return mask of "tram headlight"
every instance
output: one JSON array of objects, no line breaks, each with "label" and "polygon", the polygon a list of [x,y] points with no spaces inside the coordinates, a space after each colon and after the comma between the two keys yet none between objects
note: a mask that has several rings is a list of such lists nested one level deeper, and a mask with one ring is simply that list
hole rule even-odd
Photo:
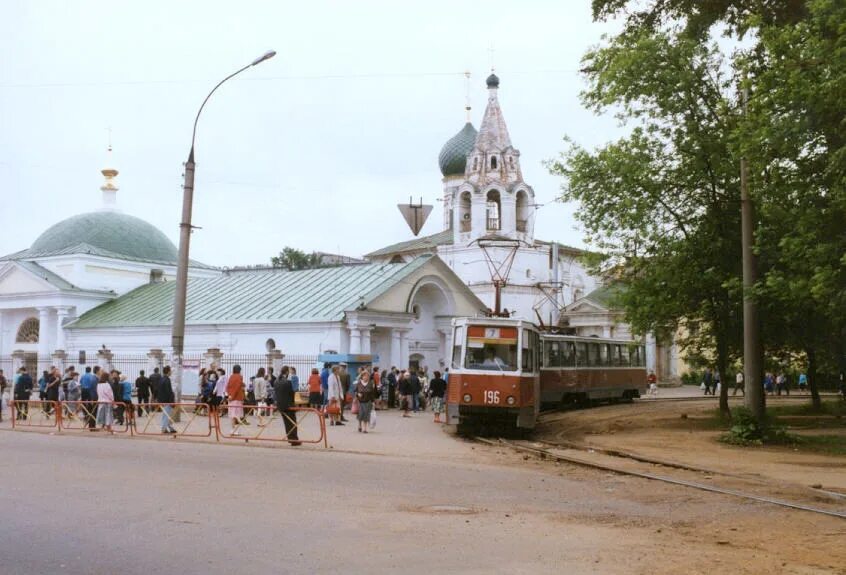
[{"label": "tram headlight", "polygon": [[508,396],[506,400],[507,404],[510,405],[514,405],[516,402],[516,398],[513,396]]},{"label": "tram headlight", "polygon": [[463,398],[464,402],[470,402],[472,398],[470,394],[464,394]]}]

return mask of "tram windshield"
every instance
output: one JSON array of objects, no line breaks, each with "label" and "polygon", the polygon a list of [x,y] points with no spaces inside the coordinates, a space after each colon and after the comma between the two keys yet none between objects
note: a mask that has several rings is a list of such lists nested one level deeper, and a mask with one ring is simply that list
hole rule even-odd
[{"label": "tram windshield", "polygon": [[515,371],[517,367],[518,331],[516,327],[468,326],[467,331],[465,362],[464,368],[471,369],[498,371]]}]

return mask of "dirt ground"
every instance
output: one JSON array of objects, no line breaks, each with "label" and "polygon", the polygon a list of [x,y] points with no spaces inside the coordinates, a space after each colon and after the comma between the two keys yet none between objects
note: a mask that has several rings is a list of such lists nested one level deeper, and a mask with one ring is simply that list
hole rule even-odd
[{"label": "dirt ground", "polygon": [[[722,430],[714,416],[715,401],[705,399],[694,401],[661,401],[609,406],[545,415],[533,439],[538,442],[588,446],[597,451],[564,449],[560,452],[583,460],[713,486],[823,509],[846,512],[846,456],[806,453],[791,447],[737,447],[717,441]],[[656,537],[672,536],[672,564],[685,573],[685,560],[695,564],[701,556],[701,548],[690,543],[706,541],[725,548],[722,561],[711,566],[710,572],[785,572],[798,573],[827,572],[846,573],[846,521],[801,511],[790,511],[767,504],[683,487],[678,503],[686,512],[665,523],[640,519],[637,524],[654,526]],[[662,483],[617,475],[619,496],[627,496],[640,503],[667,501],[668,486]],[[609,450],[696,469],[683,469],[610,456]],[[846,435],[846,423],[840,418],[823,422],[825,435]],[[615,516],[607,522],[618,524],[633,519]],[[585,468],[583,474],[597,473]]]}]

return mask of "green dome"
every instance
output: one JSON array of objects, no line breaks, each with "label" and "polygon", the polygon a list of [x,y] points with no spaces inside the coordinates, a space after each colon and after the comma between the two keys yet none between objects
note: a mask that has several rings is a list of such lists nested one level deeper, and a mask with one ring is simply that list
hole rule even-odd
[{"label": "green dome", "polygon": [[465,172],[467,156],[474,147],[477,135],[477,131],[470,122],[467,122],[463,128],[458,133],[445,143],[439,155],[439,164],[442,176],[461,175]]},{"label": "green dome", "polygon": [[139,218],[118,212],[103,211],[77,215],[61,221],[49,228],[36,239],[29,250],[32,255],[47,255],[53,253],[73,253],[70,249],[82,243],[94,249],[92,253],[148,262],[176,263],[178,252],[173,243],[156,227]]}]

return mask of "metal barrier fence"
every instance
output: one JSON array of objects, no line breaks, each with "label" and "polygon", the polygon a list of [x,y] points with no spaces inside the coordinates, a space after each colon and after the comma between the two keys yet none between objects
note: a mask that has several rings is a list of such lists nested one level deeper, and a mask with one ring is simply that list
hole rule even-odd
[{"label": "metal barrier fence", "polygon": [[29,428],[58,428],[61,416],[59,402],[54,401],[32,400],[13,400],[9,401],[11,412],[12,429]]},{"label": "metal barrier fence", "polygon": [[[292,444],[309,443],[323,443],[324,447],[328,447],[328,441],[326,433],[325,420],[321,411],[312,408],[302,407],[292,408],[293,417],[275,410],[269,411],[256,409],[253,414],[245,413],[242,419],[230,417],[230,412],[223,405],[221,410],[216,410],[218,438],[246,441],[264,441],[287,442]],[[303,432],[307,434],[304,438],[300,436]]]},{"label": "metal barrier fence", "polygon": [[59,431],[98,431],[103,426],[110,425],[112,433],[127,433],[132,434],[132,410],[127,408],[127,404],[123,402],[71,401],[64,401],[60,403]]},{"label": "metal barrier fence", "polygon": [[[142,415],[136,415],[139,404],[119,402],[14,400],[10,401],[12,428],[16,430],[30,428],[53,429],[60,432],[95,432],[112,421],[111,432],[125,433],[131,436],[169,435],[185,437],[211,437],[213,431],[215,440],[268,441],[298,445],[303,443],[321,444],[328,449],[328,439],[323,411],[305,407],[291,408],[293,418],[270,407],[253,407],[237,418],[229,417],[234,411],[225,405],[216,408],[200,403],[152,403],[141,406]],[[111,420],[106,409],[111,409]],[[180,418],[174,417],[178,410]]]},{"label": "metal barrier fence", "polygon": [[[146,408],[141,415],[134,417],[134,435],[153,435],[170,434],[175,436],[192,437],[210,437],[216,425],[215,415],[206,404],[184,403],[153,403],[145,404]],[[177,410],[181,417],[175,417]]]}]

